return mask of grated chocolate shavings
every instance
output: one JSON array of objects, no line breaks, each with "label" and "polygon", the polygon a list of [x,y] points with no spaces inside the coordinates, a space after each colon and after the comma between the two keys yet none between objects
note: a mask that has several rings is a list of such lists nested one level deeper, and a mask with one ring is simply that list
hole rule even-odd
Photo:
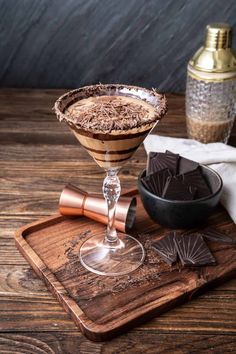
[{"label": "grated chocolate shavings", "polygon": [[130,129],[141,126],[143,124],[148,120],[149,116],[149,111],[141,105],[130,102],[125,103],[118,99],[114,100],[105,102],[105,101],[93,103],[88,106],[86,105],[75,104],[69,107],[67,111],[73,119],[76,126],[84,129],[104,131],[107,132],[111,132],[111,130],[117,130]]}]

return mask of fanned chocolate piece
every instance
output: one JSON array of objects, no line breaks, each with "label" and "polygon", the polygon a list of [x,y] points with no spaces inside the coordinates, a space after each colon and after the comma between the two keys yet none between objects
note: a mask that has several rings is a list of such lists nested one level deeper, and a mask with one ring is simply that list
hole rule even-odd
[{"label": "fanned chocolate piece", "polygon": [[202,266],[213,265],[217,263],[206,244],[203,238],[200,234],[191,234],[185,235],[175,236],[174,240],[179,257],[183,266]]},{"label": "fanned chocolate piece", "polygon": [[236,240],[233,239],[228,235],[224,233],[218,231],[214,229],[209,229],[211,228],[204,230],[202,234],[203,238],[204,238],[210,241],[221,243],[233,244],[236,245]]},{"label": "fanned chocolate piece", "polygon": [[196,192],[196,188],[191,186],[191,185],[185,183],[182,179],[182,177],[176,176],[171,176],[173,177],[168,177],[164,190],[163,189],[162,197],[166,199],[184,201],[193,200]]},{"label": "fanned chocolate piece", "polygon": [[174,240],[175,236],[175,233],[173,232],[165,236],[159,240],[153,243],[152,245],[155,250],[159,255],[167,264],[172,265],[177,261],[177,252]]},{"label": "fanned chocolate piece", "polygon": [[151,192],[158,196],[162,196],[162,193],[166,183],[168,177],[171,176],[169,169],[164,169],[148,176],[143,177],[141,180],[144,186]]},{"label": "fanned chocolate piece", "polygon": [[149,175],[162,170],[168,168],[173,175],[176,175],[178,170],[178,164],[179,156],[178,154],[168,153],[150,152],[148,156],[147,167],[147,175]]},{"label": "fanned chocolate piece", "polygon": [[180,174],[184,174],[191,171],[197,169],[199,165],[200,164],[196,162],[188,159],[181,156],[180,155],[179,162],[179,166],[178,173]]},{"label": "fanned chocolate piece", "polygon": [[193,170],[181,175],[182,177],[183,175],[183,180],[184,182],[197,188],[197,193],[196,198],[202,198],[210,195],[211,193],[211,191],[204,178],[199,167],[198,167],[194,170]]}]

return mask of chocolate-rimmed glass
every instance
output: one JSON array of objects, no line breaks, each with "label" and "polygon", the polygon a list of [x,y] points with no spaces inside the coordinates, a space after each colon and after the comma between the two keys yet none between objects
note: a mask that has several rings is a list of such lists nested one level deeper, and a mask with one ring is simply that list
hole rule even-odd
[{"label": "chocolate-rimmed glass", "polygon": [[[165,114],[167,109],[165,97],[154,90],[150,90],[135,86],[112,84],[105,85],[100,84],[80,88],[69,92],[60,97],[55,104],[55,111],[59,120],[67,123],[81,144],[93,158],[100,167],[104,168],[106,175],[103,185],[103,195],[107,202],[108,210],[108,223],[106,232],[93,235],[81,245],[79,254],[80,260],[83,266],[90,271],[100,275],[115,276],[126,274],[131,272],[138,268],[143,262],[145,257],[145,252],[141,243],[133,237],[123,233],[117,232],[114,225],[116,206],[121,190],[118,173],[123,164],[130,158],[147,135]],[[80,116],[75,117],[70,114],[70,109],[75,103],[84,99],[98,96],[123,96],[135,99],[148,104],[154,113],[151,120],[144,120],[143,123],[136,126],[116,128],[109,131],[98,130],[83,126],[80,121]]]}]

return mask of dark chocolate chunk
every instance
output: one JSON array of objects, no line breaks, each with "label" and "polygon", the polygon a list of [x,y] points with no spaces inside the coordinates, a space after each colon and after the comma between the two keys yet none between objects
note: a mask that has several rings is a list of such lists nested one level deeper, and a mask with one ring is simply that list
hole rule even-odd
[{"label": "dark chocolate chunk", "polygon": [[141,180],[144,186],[151,192],[157,195],[158,196],[162,196],[162,193],[166,183],[168,177],[171,176],[169,169],[164,169],[148,176],[143,177]]},{"label": "dark chocolate chunk", "polygon": [[176,249],[174,240],[175,234],[174,232],[171,233],[163,237],[159,240],[153,243],[152,245],[155,250],[159,255],[167,264],[172,265],[177,261],[177,251]]},{"label": "dark chocolate chunk", "polygon": [[[199,163],[195,161],[185,158],[179,155],[178,168],[178,174],[182,174],[193,170],[197,168],[199,165]],[[173,154],[175,154],[174,153],[168,150],[166,150],[166,153]]]},{"label": "dark chocolate chunk", "polygon": [[162,195],[163,198],[173,200],[178,200],[182,201],[193,200],[195,195],[196,191],[195,187],[193,187],[183,182],[182,177],[174,176],[168,178],[167,177],[167,181],[164,189]]},{"label": "dark chocolate chunk", "polygon": [[197,190],[196,198],[202,198],[210,195],[211,193],[211,191],[204,178],[199,167],[194,170],[193,170],[181,175],[182,177],[183,175],[183,181],[188,184],[193,186],[198,189]]},{"label": "dark chocolate chunk", "polygon": [[199,165],[197,162],[190,160],[181,156],[180,155],[179,161],[179,165],[178,172],[179,174],[183,174],[191,171],[196,169]]},{"label": "dark chocolate chunk", "polygon": [[177,154],[170,153],[166,153],[150,152],[148,156],[147,167],[147,175],[149,175],[158,171],[168,168],[173,175],[177,174],[178,169],[178,165],[179,155]]},{"label": "dark chocolate chunk", "polygon": [[179,257],[183,266],[204,266],[216,264],[216,260],[211,253],[205,242],[200,234],[191,234],[185,235],[175,236],[174,240]]},{"label": "dark chocolate chunk", "polygon": [[209,229],[211,228],[204,230],[202,234],[203,238],[204,238],[210,241],[221,243],[235,244],[236,246],[236,240],[233,239],[228,235],[224,233],[218,231],[214,229]]}]

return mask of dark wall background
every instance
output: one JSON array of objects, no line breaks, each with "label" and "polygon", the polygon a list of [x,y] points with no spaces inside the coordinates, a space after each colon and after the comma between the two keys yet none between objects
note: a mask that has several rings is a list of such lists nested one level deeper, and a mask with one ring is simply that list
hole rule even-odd
[{"label": "dark wall background", "polygon": [[[69,88],[76,87],[86,84],[112,82],[128,83],[153,87],[157,87],[162,91],[183,91],[185,87],[185,75],[187,61],[201,44],[203,40],[205,26],[210,22],[223,21],[231,24],[236,32],[236,1],[232,0],[0,0],[0,86],[5,87],[16,87]],[[235,32],[234,44],[236,48],[236,34]]]}]

